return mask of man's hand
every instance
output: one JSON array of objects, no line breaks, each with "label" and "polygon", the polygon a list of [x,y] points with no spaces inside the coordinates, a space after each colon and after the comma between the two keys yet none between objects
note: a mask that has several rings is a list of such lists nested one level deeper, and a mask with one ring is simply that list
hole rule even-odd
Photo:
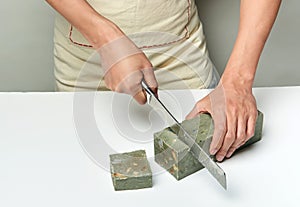
[{"label": "man's hand", "polygon": [[93,47],[93,48],[99,52],[102,66],[105,74],[105,82],[108,88],[114,91],[130,94],[141,104],[146,103],[146,96],[143,91],[141,85],[141,81],[144,79],[152,90],[157,94],[157,82],[155,78],[152,66],[150,62],[142,51],[138,49],[135,45],[121,30],[118,26],[111,21],[100,14],[93,8],[89,4],[86,0],[46,0],[52,6],[74,26],[78,29],[81,33],[89,42]]},{"label": "man's hand", "polygon": [[133,96],[136,101],[141,104],[145,104],[147,100],[147,97],[144,90],[142,88],[141,83],[144,79],[150,87],[154,93],[157,93],[157,84],[151,63],[147,59],[144,54],[138,54],[127,58],[121,61],[109,69],[105,75],[105,82],[108,88],[114,91],[121,93],[125,93]]},{"label": "man's hand", "polygon": [[216,156],[217,161],[222,161],[225,157],[230,158],[234,152],[254,135],[257,116],[257,111],[256,102],[251,90],[234,83],[220,82],[217,88],[204,98],[198,102],[196,104],[192,111],[185,118],[190,119],[201,113],[210,113],[214,121],[214,132],[212,142],[210,148],[210,153]]},{"label": "man's hand", "polygon": [[214,121],[215,129],[210,149],[210,154],[216,154],[217,161],[222,161],[225,156],[229,157],[254,134],[257,112],[256,101],[252,94],[252,86],[259,59],[265,43],[275,20],[282,0],[241,0],[240,13],[240,22],[238,35],[234,47],[227,64],[218,87],[206,97],[198,102],[187,118],[191,118],[195,116],[199,113],[210,113]]},{"label": "man's hand", "polygon": [[154,72],[151,64],[147,58],[143,53],[139,53],[141,54],[136,54],[126,58],[117,63],[108,70],[105,75],[105,82],[108,88],[116,92],[125,93],[133,96],[136,101],[141,104],[145,104],[147,100],[147,97],[144,90],[142,88],[141,83],[144,79],[150,87],[154,93],[157,93],[157,82],[155,78]]},{"label": "man's hand", "polygon": [[135,46],[133,42],[124,35],[108,43],[99,48],[98,51],[100,55],[102,67],[106,71],[104,76],[107,87],[112,90],[117,92],[129,94],[135,98],[137,102],[141,104],[145,104],[147,99],[145,92],[142,88],[141,83],[143,79],[156,95],[158,85],[155,77],[152,65],[143,52]]}]

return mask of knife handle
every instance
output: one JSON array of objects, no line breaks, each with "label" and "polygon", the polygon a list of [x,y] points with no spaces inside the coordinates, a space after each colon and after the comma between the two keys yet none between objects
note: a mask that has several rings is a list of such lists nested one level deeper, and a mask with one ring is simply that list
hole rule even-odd
[{"label": "knife handle", "polygon": [[143,89],[151,96],[155,96],[154,92],[153,92],[146,82],[143,80],[142,80],[141,84]]}]

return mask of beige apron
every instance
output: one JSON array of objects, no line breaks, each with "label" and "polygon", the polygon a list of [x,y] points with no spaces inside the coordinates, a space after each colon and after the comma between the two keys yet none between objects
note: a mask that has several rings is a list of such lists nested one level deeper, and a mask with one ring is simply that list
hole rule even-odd
[{"label": "beige apron", "polygon": [[[155,73],[160,89],[208,88],[216,84],[217,80],[217,76],[212,63],[209,58],[202,26],[198,16],[197,9],[194,0],[89,0],[90,5],[98,12],[118,25],[122,30],[147,56],[155,69]],[[69,23],[62,16],[57,15],[55,26],[54,45],[56,88],[59,91],[68,91],[81,90],[107,90],[103,78],[103,73],[98,53],[92,48],[87,40]]]}]

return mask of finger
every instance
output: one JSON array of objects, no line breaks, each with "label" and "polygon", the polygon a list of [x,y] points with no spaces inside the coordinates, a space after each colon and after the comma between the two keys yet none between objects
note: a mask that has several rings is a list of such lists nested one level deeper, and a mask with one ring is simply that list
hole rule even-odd
[{"label": "finger", "polygon": [[237,123],[237,127],[236,138],[234,142],[226,154],[227,159],[228,158],[231,157],[231,156],[242,144],[246,142],[246,129],[247,119],[246,119],[243,117],[239,117]]},{"label": "finger", "polygon": [[154,73],[154,69],[151,67],[152,68],[147,68],[142,70],[142,71],[144,75],[144,79],[147,84],[157,97],[158,97],[157,90],[158,92],[158,84]]},{"label": "finger", "polygon": [[211,155],[215,155],[219,150],[221,147],[223,143],[225,134],[227,129],[226,123],[226,119],[222,118],[218,119],[217,117],[213,117],[214,123],[214,131],[212,141],[210,147],[210,153]]},{"label": "finger", "polygon": [[209,94],[210,103],[211,105],[210,107],[212,111],[211,113],[214,123],[214,130],[212,142],[210,148],[210,152],[213,156],[214,155],[218,152],[222,145],[224,140],[225,134],[227,130],[226,106],[224,91],[222,86],[223,85],[219,86]]},{"label": "finger", "polygon": [[230,147],[230,149],[229,149],[227,154],[226,157],[226,158],[230,158],[236,150],[236,148],[234,147]]},{"label": "finger", "polygon": [[255,128],[257,119],[257,113],[254,115],[250,116],[247,122],[246,141],[247,141],[254,136],[255,132]]},{"label": "finger", "polygon": [[140,104],[145,104],[147,100],[147,97],[145,91],[143,91],[141,84],[142,79],[143,81],[143,73],[139,70],[132,72],[125,77],[123,77],[122,81],[117,85],[116,90],[117,92],[121,93],[125,93],[130,95]]},{"label": "finger", "polygon": [[239,145],[237,148],[238,149],[242,146],[251,138],[255,135],[255,129],[257,118],[257,114],[254,115],[249,117],[249,119],[247,121],[246,137],[246,139],[241,143]]},{"label": "finger", "polygon": [[214,129],[213,137],[210,147],[210,153],[211,155],[215,155],[218,152],[222,145],[223,144],[224,138],[226,131],[226,127],[223,127],[223,129],[220,128]]},{"label": "finger", "polygon": [[247,127],[248,117],[242,117],[242,116],[238,118],[237,133],[237,137],[236,142],[234,146],[237,147],[242,143],[245,141],[246,141],[247,135],[246,136],[247,131]]},{"label": "finger", "polygon": [[141,91],[137,93],[133,96],[136,101],[140,104],[142,105],[146,103],[147,102],[147,98],[146,94],[144,90],[141,90]]},{"label": "finger", "polygon": [[236,138],[237,124],[237,119],[234,117],[236,116],[228,116],[227,119],[227,129],[223,142],[222,146],[219,151],[218,151],[216,155],[216,158],[218,161],[222,161],[226,155],[227,155],[228,151],[234,142],[235,142]]},{"label": "finger", "polygon": [[211,115],[210,102],[209,104],[209,99],[208,97],[204,97],[202,100],[198,101],[190,112],[186,117],[187,118],[184,118],[188,120],[193,118],[195,117],[200,113],[210,113]]}]

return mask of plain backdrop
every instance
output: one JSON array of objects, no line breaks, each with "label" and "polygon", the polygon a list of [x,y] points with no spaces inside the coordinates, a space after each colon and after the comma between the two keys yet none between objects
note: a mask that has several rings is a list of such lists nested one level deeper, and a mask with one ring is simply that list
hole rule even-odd
[{"label": "plain backdrop", "polygon": [[[0,91],[54,91],[53,61],[53,28],[55,12],[45,1],[28,0],[24,1],[11,0],[9,1],[0,1]],[[285,86],[300,85],[300,72],[299,68],[300,52],[300,28],[299,24],[300,16],[300,0],[283,0],[279,15],[261,58],[255,82],[255,86]],[[220,73],[222,73],[232,48],[237,32],[239,17],[239,0],[196,0],[199,7],[199,13],[204,26],[206,36],[211,57]]]}]

